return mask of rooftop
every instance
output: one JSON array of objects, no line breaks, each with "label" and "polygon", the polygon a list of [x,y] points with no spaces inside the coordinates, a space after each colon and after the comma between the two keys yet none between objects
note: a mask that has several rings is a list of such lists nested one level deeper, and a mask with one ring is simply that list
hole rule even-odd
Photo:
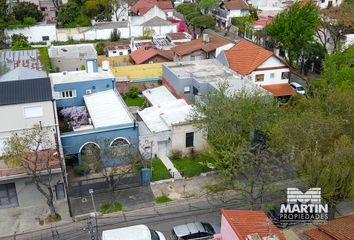
[{"label": "rooftop", "polygon": [[285,236],[283,235],[266,215],[263,211],[239,210],[228,210],[222,209],[222,214],[228,222],[234,231],[237,236],[241,239],[247,239],[248,235],[257,234],[261,237],[268,237],[270,232],[276,236],[281,240],[286,240]]},{"label": "rooftop", "polygon": [[2,82],[14,80],[23,80],[30,79],[43,78],[47,77],[47,75],[46,71],[39,70],[21,66],[11,70],[0,76],[0,82]]},{"label": "rooftop", "polygon": [[114,78],[110,71],[104,71],[100,68],[98,72],[94,72],[88,73],[84,70],[82,71],[68,71],[56,73],[53,73],[49,74],[49,76],[53,84],[60,84],[67,83],[84,81],[97,80],[105,79]]},{"label": "rooftop", "polygon": [[182,39],[191,40],[192,38],[193,37],[189,34],[185,32],[179,32],[175,33],[170,33],[166,34],[167,39],[171,40],[169,41],[180,40],[184,40]]},{"label": "rooftop", "polygon": [[173,55],[171,50],[164,50],[158,49],[151,47],[149,48],[145,47],[141,47],[131,53],[131,57],[135,63],[136,64],[140,64],[144,63],[150,59],[156,56],[159,56],[163,58],[167,61],[172,61],[173,59]]},{"label": "rooftop", "polygon": [[113,44],[113,43],[109,45],[105,48],[108,50],[119,50],[126,49],[130,49],[130,44]]},{"label": "rooftop", "polygon": [[48,53],[50,58],[75,58],[92,59],[96,59],[97,57],[97,53],[93,44],[75,44],[73,45],[52,46],[48,48]]},{"label": "rooftop", "polygon": [[225,51],[225,55],[228,61],[230,68],[236,72],[240,74],[245,75],[249,74],[253,71],[260,65],[273,55],[273,53],[249,41],[245,40],[240,40],[235,46],[230,49]]},{"label": "rooftop", "polygon": [[113,126],[125,124],[132,124],[134,121],[129,112],[124,102],[123,101],[114,90],[109,90],[87,95],[84,96],[84,100],[91,119],[94,127],[96,128]]},{"label": "rooftop", "polygon": [[147,12],[154,6],[156,5],[158,7],[163,10],[173,9],[173,7],[171,1],[166,1],[148,0],[139,0],[132,6],[130,10],[134,13],[142,16]]},{"label": "rooftop", "polygon": [[224,4],[225,8],[231,10],[248,9],[248,4],[243,0],[230,0],[232,1],[228,1],[224,2]]},{"label": "rooftop", "polygon": [[143,90],[143,94],[146,98],[151,104],[151,105],[155,106],[176,100],[176,97],[164,86],[154,88],[145,90],[144,92]]},{"label": "rooftop", "polygon": [[278,84],[262,85],[262,89],[263,88],[269,92],[273,94],[272,95],[276,97],[285,96],[292,96],[296,94],[295,90],[287,83],[283,83],[285,84]]},{"label": "rooftop", "polygon": [[202,37],[199,38],[179,45],[172,48],[171,50],[172,50],[178,55],[183,56],[194,52],[198,50],[202,50],[206,52],[210,52],[214,51],[219,47],[223,46],[229,43],[231,43],[230,41],[216,34],[209,34],[209,42],[205,42]]},{"label": "rooftop", "polygon": [[187,78],[192,78],[196,80],[196,81],[208,83],[215,88],[218,89],[219,84],[226,82],[229,84],[230,90],[235,91],[240,91],[244,90],[247,91],[252,92],[256,89],[262,91],[262,89],[252,82],[246,79],[242,79],[240,75],[237,74],[221,64],[215,59],[204,59],[206,60],[193,61],[181,62],[167,63],[163,64],[171,71],[180,79]]},{"label": "rooftop", "polygon": [[39,58],[39,54],[38,50],[35,49],[31,50],[21,50],[17,51],[7,50],[0,50],[0,63],[5,63],[9,71],[18,67],[24,67],[33,69],[42,70],[44,69],[44,66],[40,63]]},{"label": "rooftop", "polygon": [[156,16],[152,18],[141,24],[141,26],[147,27],[162,26],[171,25],[173,24],[169,21]]},{"label": "rooftop", "polygon": [[43,78],[7,81],[0,82],[0,105],[9,105],[16,104],[37,102],[48,101],[52,101],[52,93],[50,79],[47,77]]},{"label": "rooftop", "polygon": [[155,63],[151,64],[143,64],[133,65],[127,66],[111,67],[112,72],[116,78],[127,77],[131,81],[138,81],[156,80],[160,80],[162,76],[162,63]]}]

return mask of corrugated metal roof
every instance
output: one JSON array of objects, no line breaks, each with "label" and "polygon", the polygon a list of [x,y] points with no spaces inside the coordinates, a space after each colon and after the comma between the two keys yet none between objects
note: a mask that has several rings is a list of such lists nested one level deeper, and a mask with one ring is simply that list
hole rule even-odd
[{"label": "corrugated metal roof", "polygon": [[46,78],[30,79],[26,80],[8,81],[4,82],[0,82],[0,105],[8,105],[26,103],[46,101],[50,101],[52,99],[52,95],[50,79],[47,76]]},{"label": "corrugated metal roof", "polygon": [[143,94],[151,104],[151,105],[156,106],[176,100],[176,98],[165,86],[161,86],[159,87],[158,87],[150,89],[143,91]]},{"label": "corrugated metal roof", "polygon": [[28,67],[23,67],[21,66],[9,71],[1,76],[0,77],[0,82],[10,81],[17,80],[35,79],[39,78],[43,78],[47,77],[47,73],[45,71],[27,68]]}]

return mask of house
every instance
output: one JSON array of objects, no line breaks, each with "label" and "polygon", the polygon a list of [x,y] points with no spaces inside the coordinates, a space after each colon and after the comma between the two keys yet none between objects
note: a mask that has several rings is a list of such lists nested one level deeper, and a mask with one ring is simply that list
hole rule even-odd
[{"label": "house", "polygon": [[[2,226],[3,230],[8,229],[14,230],[13,223],[16,222],[17,227],[21,229],[26,229],[26,222],[40,215],[46,215],[47,211],[46,199],[37,189],[30,175],[27,174],[26,170],[20,167],[7,166],[1,158],[7,140],[15,134],[20,134],[31,130],[37,125],[47,130],[45,137],[47,141],[45,145],[49,148],[38,152],[40,158],[50,155],[51,160],[51,164],[48,168],[41,163],[37,166],[44,179],[48,173],[49,168],[52,172],[52,182],[55,186],[54,198],[56,206],[61,206],[59,212],[63,217],[68,215],[68,209],[65,201],[66,197],[62,172],[60,166],[60,161],[56,146],[57,130],[55,112],[55,103],[52,98],[51,84],[49,77],[40,75],[36,76],[32,72],[37,70],[19,67],[7,73],[16,72],[13,74],[5,74],[0,80],[0,114],[1,118],[0,131],[0,215],[9,221],[2,221]],[[23,76],[22,72],[27,78],[10,78],[13,76]]]},{"label": "house", "polygon": [[342,0],[316,0],[318,1],[313,1],[321,8],[338,7],[342,2]]},{"label": "house", "polygon": [[139,145],[141,153],[148,158],[155,156],[166,156],[170,155],[172,151],[180,151],[184,154],[188,154],[192,151],[201,151],[206,145],[206,135],[188,122],[188,118],[193,108],[183,99],[177,99],[164,85],[156,88],[144,90],[143,95],[145,96],[147,101],[150,106],[142,110],[138,111],[139,119],[142,119],[139,122]]},{"label": "house", "polygon": [[220,27],[225,29],[231,25],[231,18],[245,16],[249,14],[249,10],[248,12],[249,7],[246,1],[244,0],[232,0],[228,1],[221,1],[218,7],[213,11],[213,15],[215,16],[217,23]]},{"label": "house", "polygon": [[62,71],[75,71],[82,70],[85,66],[87,60],[97,59],[97,53],[95,48],[93,44],[75,44],[77,45],[72,45],[52,46],[48,48],[48,53],[51,60],[52,69],[56,69],[57,72]]},{"label": "house", "polygon": [[220,62],[234,71],[248,79],[257,85],[261,86],[272,94],[277,97],[284,96],[294,95],[295,91],[289,86],[290,69],[283,61],[278,58],[271,52],[247,40],[242,40],[233,47],[220,53],[217,58]]},{"label": "house", "polygon": [[174,9],[172,4],[171,1],[167,1],[147,0],[139,0],[130,8],[130,12],[132,16],[144,16],[149,10],[155,6],[164,11],[167,17],[173,17],[174,13]]},{"label": "house", "polygon": [[44,66],[41,64],[38,50],[34,49],[32,50],[21,50],[17,51],[7,50],[0,50],[0,62],[4,67],[3,71],[0,70],[0,74],[4,74],[8,71],[15,69],[19,67],[24,68],[35,69],[39,71],[40,71],[44,70]]},{"label": "house", "polygon": [[216,235],[216,239],[221,240],[260,240],[264,239],[271,240],[286,240],[284,234],[277,229],[277,228],[272,222],[266,215],[263,211],[239,210],[231,210],[221,209],[221,227],[220,234]]},{"label": "house", "polygon": [[[115,78],[109,71],[98,68],[96,60],[87,60],[87,66],[91,65],[94,67],[88,67],[83,71],[72,71],[50,74],[53,87],[53,93],[56,102],[59,119],[60,129],[61,127],[60,136],[65,156],[71,156],[80,162],[82,151],[86,145],[90,146],[94,145],[100,149],[104,149],[103,143],[110,146],[120,144],[126,146],[130,146],[131,151],[137,151],[138,147],[138,127],[135,120],[128,110],[128,109],[115,87],[116,85]],[[76,121],[70,114],[71,111],[80,115],[79,120]]]},{"label": "house", "polygon": [[5,33],[8,38],[9,44],[11,41],[11,36],[15,34],[22,34],[26,37],[28,41],[32,43],[48,42],[57,41],[56,24],[51,24],[43,23],[43,22],[36,25],[23,28],[7,29],[6,28]]},{"label": "house", "polygon": [[330,220],[325,223],[317,225],[313,228],[304,232],[304,235],[308,237],[309,239],[314,240],[345,240],[354,239],[354,224],[353,226],[354,218],[354,214],[352,214],[347,216],[343,216],[333,220]]},{"label": "house", "polygon": [[105,51],[107,57],[123,56],[127,56],[131,53],[131,49],[129,44],[111,44],[108,46],[106,46]]},{"label": "house", "polygon": [[263,94],[267,92],[266,91],[253,82],[246,79],[224,66],[215,59],[206,59],[206,60],[182,62],[167,63],[163,64],[163,77],[162,79],[163,83],[169,87],[175,96],[186,99],[187,102],[199,101],[205,95],[210,92],[217,91],[219,88],[220,84],[226,83],[229,85],[230,91],[234,92],[247,91],[251,93],[257,91]]},{"label": "house", "polygon": [[170,49],[174,52],[174,62],[180,61],[184,61],[199,60],[204,59],[215,58],[220,50],[221,49],[227,49],[233,46],[233,43],[226,39],[216,34],[204,34],[203,37],[181,44]]},{"label": "house", "polygon": [[133,62],[136,64],[156,63],[173,61],[173,54],[171,50],[163,50],[152,47],[144,46],[145,47],[141,47],[133,52],[132,52],[130,56]]}]

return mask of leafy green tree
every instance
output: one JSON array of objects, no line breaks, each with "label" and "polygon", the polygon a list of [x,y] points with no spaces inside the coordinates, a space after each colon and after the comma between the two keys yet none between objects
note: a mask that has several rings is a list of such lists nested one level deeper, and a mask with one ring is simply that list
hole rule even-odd
[{"label": "leafy green tree", "polygon": [[208,14],[218,5],[219,1],[215,0],[200,0],[198,3],[199,10],[200,8],[204,14]]},{"label": "leafy green tree", "polygon": [[137,98],[138,96],[138,94],[139,92],[137,87],[132,86],[132,87],[129,88],[128,97],[133,98]]},{"label": "leafy green tree", "polygon": [[32,26],[37,24],[37,23],[36,19],[35,19],[31,17],[25,17],[23,20],[23,24],[27,26]]},{"label": "leafy green tree", "polygon": [[273,146],[281,150],[284,155],[289,157],[290,160],[295,163],[299,177],[308,188],[315,187],[320,187],[322,191],[322,197],[328,203],[331,210],[330,215],[332,218],[337,204],[342,201],[354,199],[354,158],[354,96],[351,91],[340,89],[322,92],[311,97],[297,99],[296,104],[284,109],[282,116],[275,124],[271,132]]},{"label": "leafy green tree", "polygon": [[248,16],[233,17],[231,20],[232,25],[236,26],[238,28],[239,32],[244,34],[245,33],[249,32],[253,30],[253,25],[255,21],[255,19],[250,15]]},{"label": "leafy green tree", "polygon": [[37,5],[33,3],[29,2],[18,2],[12,9],[12,14],[14,15],[15,19],[21,22],[23,22],[25,17],[31,17],[37,21],[38,22],[42,20],[43,18],[43,16]]},{"label": "leafy green tree", "polygon": [[76,18],[80,16],[80,9],[78,5],[73,1],[69,1],[68,3],[60,7],[57,18],[63,25],[68,24],[75,21]]},{"label": "leafy green tree", "polygon": [[319,25],[320,21],[319,14],[318,10],[316,6],[310,2],[304,5],[303,2],[298,2],[293,5],[284,11],[277,15],[270,25],[266,26],[266,33],[273,38],[283,47],[288,50],[289,56],[289,62],[292,66],[295,60],[297,64],[304,51],[305,48],[306,50],[314,40],[315,33]]},{"label": "leafy green tree", "polygon": [[98,55],[104,55],[105,53],[105,44],[102,42],[98,42],[96,45],[97,56]]},{"label": "leafy green tree", "polygon": [[186,16],[187,15],[193,12],[197,11],[197,5],[193,3],[188,3],[186,4],[181,4],[176,8],[177,12],[178,12]]},{"label": "leafy green tree", "polygon": [[119,30],[115,29],[111,32],[110,39],[112,42],[118,41],[120,40],[120,36],[121,34]]},{"label": "leafy green tree", "polygon": [[256,22],[259,18],[258,17],[257,9],[255,7],[251,6],[250,8],[249,6],[248,12],[249,10],[249,14],[253,20],[254,19]]},{"label": "leafy green tree", "polygon": [[201,15],[203,16],[194,17],[191,21],[191,25],[200,29],[202,34],[205,29],[211,28],[215,26],[215,21],[213,17],[209,15]]},{"label": "leafy green tree", "polygon": [[112,15],[112,8],[110,4],[109,5],[109,0],[87,0],[84,5],[84,10],[86,15],[91,18],[95,19],[97,21],[111,21]]},{"label": "leafy green tree", "polygon": [[268,146],[267,141],[271,127],[278,117],[279,110],[278,105],[273,99],[261,97],[255,92],[254,94],[243,92],[239,94],[234,94],[225,86],[221,86],[219,91],[214,94],[208,94],[203,101],[208,103],[196,103],[196,107],[194,112],[191,117],[191,122],[196,126],[207,134],[207,139],[213,161],[212,162],[221,173],[223,181],[220,187],[239,191],[244,199],[250,204],[250,208],[254,209],[262,203],[265,194],[272,190],[271,183],[275,181],[279,181],[284,175],[286,169],[290,169],[290,165],[284,165],[288,163],[281,158],[276,156]]},{"label": "leafy green tree", "polygon": [[186,14],[186,18],[188,22],[189,23],[190,23],[192,19],[196,17],[201,16],[200,12],[196,12],[198,11],[190,13],[187,15]]},{"label": "leafy green tree", "polygon": [[32,48],[27,39],[23,34],[14,34],[11,36],[12,40],[12,45],[11,49],[14,50],[23,50],[32,49]]}]

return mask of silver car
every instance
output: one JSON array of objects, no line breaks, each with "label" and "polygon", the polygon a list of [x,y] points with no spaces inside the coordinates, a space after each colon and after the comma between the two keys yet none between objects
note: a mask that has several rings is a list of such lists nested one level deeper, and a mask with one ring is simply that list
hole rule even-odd
[{"label": "silver car", "polygon": [[212,236],[215,234],[220,232],[220,227],[216,225],[204,222],[192,222],[194,223],[182,224],[184,225],[175,226],[172,231],[172,236],[173,234],[174,239],[179,240],[196,239],[205,237]]}]

